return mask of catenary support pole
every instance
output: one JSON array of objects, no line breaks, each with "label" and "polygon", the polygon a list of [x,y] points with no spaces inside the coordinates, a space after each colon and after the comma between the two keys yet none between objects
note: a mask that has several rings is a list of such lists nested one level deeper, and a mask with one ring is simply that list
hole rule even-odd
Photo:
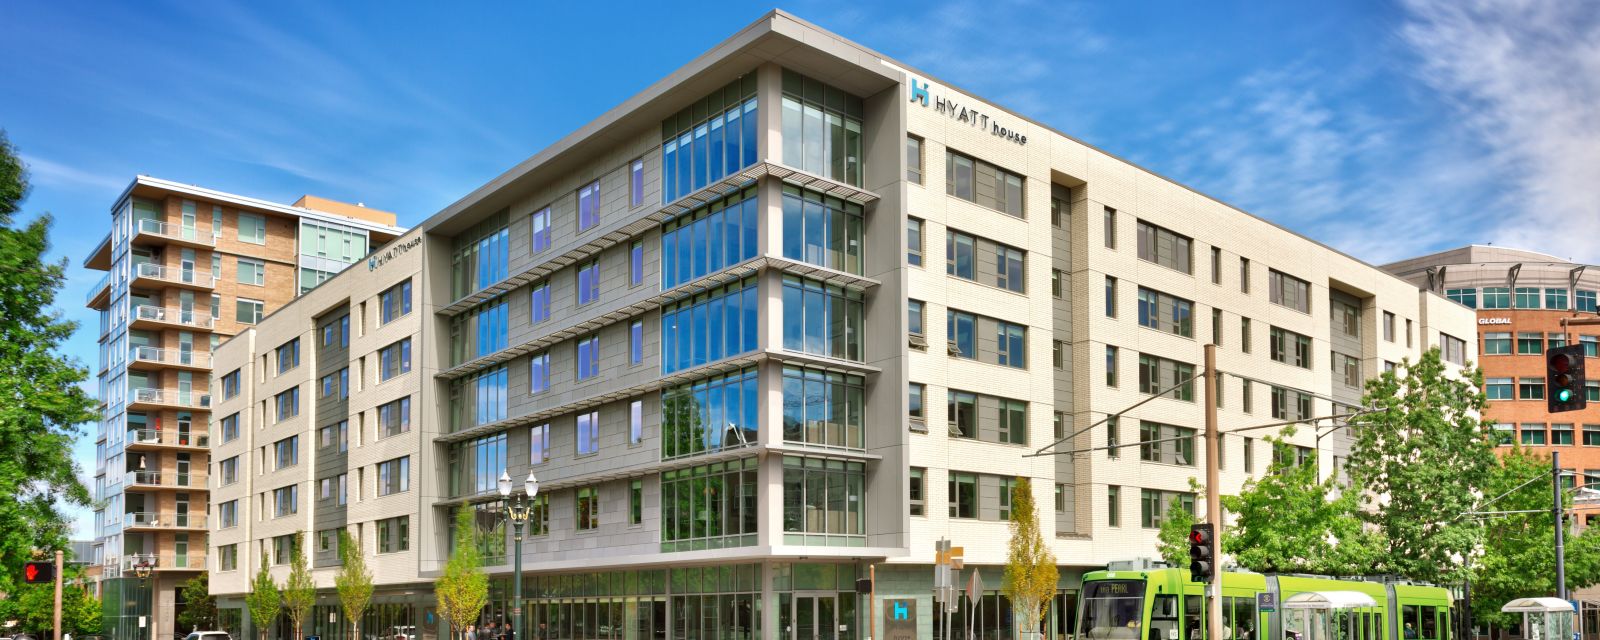
[{"label": "catenary support pole", "polygon": [[1568,596],[1565,582],[1564,539],[1565,522],[1562,494],[1561,469],[1559,461],[1560,451],[1552,452],[1552,463],[1553,491],[1554,501],[1552,509],[1554,524],[1554,539],[1557,595],[1561,600],[1567,600]]},{"label": "catenary support pole", "polygon": [[62,600],[64,551],[57,549],[54,555],[55,576],[54,585],[53,627],[55,640],[62,640]]},{"label": "catenary support pole", "polygon": [[1224,526],[1220,496],[1219,454],[1221,445],[1217,401],[1218,387],[1220,380],[1216,367],[1216,344],[1206,344],[1204,348],[1205,382],[1204,400],[1205,404],[1206,502],[1206,518],[1213,528],[1211,556],[1213,560],[1212,582],[1207,586],[1207,639],[1222,640],[1222,608],[1221,587],[1223,579],[1221,547]]}]

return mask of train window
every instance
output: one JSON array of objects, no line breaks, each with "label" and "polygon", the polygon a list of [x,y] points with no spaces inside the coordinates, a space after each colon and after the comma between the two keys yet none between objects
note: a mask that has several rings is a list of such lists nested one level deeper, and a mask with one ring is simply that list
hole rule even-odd
[{"label": "train window", "polygon": [[1362,630],[1362,637],[1366,640],[1376,640],[1377,638],[1373,632],[1373,613],[1369,611],[1360,613],[1362,620],[1361,624]]},{"label": "train window", "polygon": [[1420,638],[1419,633],[1419,609],[1417,605],[1402,605],[1402,631],[1404,640],[1417,640]]},{"label": "train window", "polygon": [[1202,640],[1205,636],[1203,618],[1204,604],[1201,596],[1191,595],[1185,597],[1185,632],[1189,640]]},{"label": "train window", "polygon": [[1231,627],[1233,640],[1258,640],[1255,629],[1257,620],[1254,596],[1234,598],[1232,609],[1233,613]]},{"label": "train window", "polygon": [[1432,606],[1421,606],[1420,625],[1420,635],[1422,640],[1438,640],[1437,609]]},{"label": "train window", "polygon": [[1179,631],[1179,617],[1177,595],[1154,595],[1152,606],[1150,629],[1148,636],[1145,640],[1180,640]]},{"label": "train window", "polygon": [[1374,622],[1375,638],[1384,638],[1386,627],[1384,621],[1384,615],[1381,610],[1374,614]]}]

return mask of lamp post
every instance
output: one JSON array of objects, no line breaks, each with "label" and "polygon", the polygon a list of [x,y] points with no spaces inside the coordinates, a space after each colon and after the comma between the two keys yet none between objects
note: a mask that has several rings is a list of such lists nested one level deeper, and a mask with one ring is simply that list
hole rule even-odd
[{"label": "lamp post", "polygon": [[156,624],[153,613],[153,590],[150,586],[150,580],[154,565],[148,557],[140,557],[133,566],[135,576],[140,580],[140,584],[144,589],[147,600],[147,614],[151,640],[155,639],[155,628]]},{"label": "lamp post", "polygon": [[523,640],[523,619],[521,615],[522,595],[522,549],[523,529],[530,516],[534,498],[538,495],[539,483],[531,470],[524,483],[523,492],[513,495],[512,482],[507,472],[503,471],[498,481],[498,491],[507,504],[507,516],[513,525],[514,539],[513,612],[513,640]]}]

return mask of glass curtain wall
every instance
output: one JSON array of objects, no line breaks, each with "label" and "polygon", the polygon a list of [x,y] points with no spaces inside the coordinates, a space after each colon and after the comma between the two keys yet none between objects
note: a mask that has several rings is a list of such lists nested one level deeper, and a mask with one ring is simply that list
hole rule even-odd
[{"label": "glass curtain wall", "polygon": [[662,122],[663,204],[671,203],[757,162],[757,134],[759,123],[757,116],[756,75],[751,73],[698,101]]},{"label": "glass curtain wall", "polygon": [[782,116],[783,164],[854,186],[862,185],[862,130],[863,104],[860,98],[785,68],[782,81]]},{"label": "glass curtain wall", "polygon": [[759,307],[757,278],[751,277],[663,306],[661,324],[663,335],[663,373],[671,373],[758,349],[758,311]]},{"label": "glass curtain wall", "polygon": [[785,184],[783,188],[783,255],[787,258],[854,274],[862,272],[863,209],[860,205],[808,190]]},{"label": "glass curtain wall", "polygon": [[670,289],[755,257],[758,245],[758,201],[756,188],[752,186],[665,222],[662,235],[663,289]]},{"label": "glass curtain wall", "polygon": [[502,211],[477,224],[471,229],[455,238],[452,261],[453,298],[458,299],[509,277],[509,242],[508,211]]},{"label": "glass curtain wall", "polygon": [[667,459],[708,453],[757,444],[759,398],[757,368],[749,367],[737,372],[675,386],[662,391],[662,458]]}]

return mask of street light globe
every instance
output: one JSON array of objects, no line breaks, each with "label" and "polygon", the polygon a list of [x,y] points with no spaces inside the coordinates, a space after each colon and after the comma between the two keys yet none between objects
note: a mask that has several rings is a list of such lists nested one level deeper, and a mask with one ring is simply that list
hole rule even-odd
[{"label": "street light globe", "polygon": [[539,490],[539,483],[533,472],[530,471],[529,475],[525,481],[524,488],[527,495],[530,499],[536,497]]},{"label": "street light globe", "polygon": [[511,480],[507,472],[503,471],[497,482],[498,488],[498,492],[504,497],[509,497],[512,489]]}]

